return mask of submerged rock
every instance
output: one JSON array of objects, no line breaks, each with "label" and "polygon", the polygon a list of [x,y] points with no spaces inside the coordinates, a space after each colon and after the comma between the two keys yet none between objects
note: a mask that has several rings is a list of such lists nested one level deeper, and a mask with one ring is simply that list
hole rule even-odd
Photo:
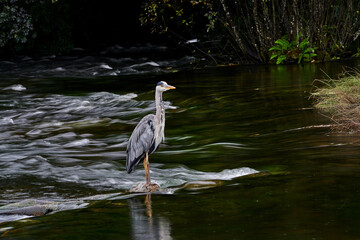
[{"label": "submerged rock", "polygon": [[77,209],[85,206],[89,204],[81,200],[76,200],[65,202],[48,201],[44,200],[31,199],[27,199],[19,202],[6,205],[0,207],[0,215],[15,215],[30,216],[28,217],[35,216],[41,216],[52,212],[59,211]]},{"label": "submerged rock", "polygon": [[59,203],[48,201],[32,199],[27,199],[29,200],[24,200],[17,203],[10,204],[0,207],[0,215],[20,215],[37,216],[41,216],[51,212],[59,209]]},{"label": "submerged rock", "polygon": [[145,183],[139,183],[133,187],[129,190],[132,193],[140,193],[153,192],[160,191],[160,192],[164,189],[161,189],[159,185],[155,184],[148,185]]}]

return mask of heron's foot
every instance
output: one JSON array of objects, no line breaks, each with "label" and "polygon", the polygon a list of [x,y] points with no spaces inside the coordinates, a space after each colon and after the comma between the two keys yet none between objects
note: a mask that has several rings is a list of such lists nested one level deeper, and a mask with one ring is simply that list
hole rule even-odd
[{"label": "heron's foot", "polygon": [[154,192],[159,190],[160,186],[157,184],[146,183],[145,186],[145,187],[147,190],[147,192]]},{"label": "heron's foot", "polygon": [[144,193],[145,192],[153,192],[158,191],[160,190],[160,186],[156,184],[140,183],[137,184],[137,185],[130,189],[130,192],[136,192],[140,193],[140,192]]}]

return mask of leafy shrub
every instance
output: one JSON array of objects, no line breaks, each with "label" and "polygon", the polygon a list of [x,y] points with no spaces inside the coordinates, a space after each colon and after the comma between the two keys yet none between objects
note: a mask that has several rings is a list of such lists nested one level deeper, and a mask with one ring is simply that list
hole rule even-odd
[{"label": "leafy shrub", "polygon": [[310,47],[309,38],[306,38],[299,43],[299,37],[297,37],[297,40],[289,41],[287,35],[275,41],[275,45],[268,50],[271,54],[270,61],[276,58],[276,64],[280,64],[286,62],[293,62],[297,60],[298,63],[305,62],[312,62],[317,55],[315,52],[316,48]]},{"label": "leafy shrub", "polygon": [[14,42],[15,44],[27,42],[30,33],[33,29],[32,19],[30,14],[21,6],[17,5],[17,0],[0,0],[0,47],[3,47],[9,43]]}]

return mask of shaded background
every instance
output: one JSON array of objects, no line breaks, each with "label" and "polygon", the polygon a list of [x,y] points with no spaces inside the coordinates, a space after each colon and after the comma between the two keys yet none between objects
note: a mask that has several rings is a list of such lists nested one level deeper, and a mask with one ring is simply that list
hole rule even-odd
[{"label": "shaded background", "polygon": [[[33,56],[46,54],[71,53],[75,50],[77,54],[80,50],[95,51],[102,50],[107,47],[116,45],[137,46],[137,44],[151,43],[155,44],[159,43],[174,46],[169,38],[158,34],[151,34],[147,28],[141,26],[139,19],[142,1],[138,0],[132,1],[118,1],[110,0],[105,2],[101,2],[93,0],[87,1],[82,0],[78,1],[61,0],[56,2],[48,1],[18,1],[14,4],[5,2],[8,6],[16,6],[22,8],[25,12],[31,16],[31,22],[33,27],[25,43],[18,43],[12,39],[3,47],[0,46],[0,58],[5,58],[22,54],[28,54]],[[2,30],[3,32],[10,31],[14,26],[14,21],[9,23],[8,30]],[[18,18],[24,17],[20,14]]]},{"label": "shaded background", "polygon": [[87,1],[65,1],[65,3],[70,5],[70,15],[72,26],[73,37],[75,46],[91,47],[95,47],[120,43],[126,43],[156,41],[163,41],[164,39],[158,36],[155,38],[147,29],[140,26],[139,17],[141,9],[141,1],[137,0],[133,1],[117,1],[111,0],[104,2],[106,3],[93,0]]}]

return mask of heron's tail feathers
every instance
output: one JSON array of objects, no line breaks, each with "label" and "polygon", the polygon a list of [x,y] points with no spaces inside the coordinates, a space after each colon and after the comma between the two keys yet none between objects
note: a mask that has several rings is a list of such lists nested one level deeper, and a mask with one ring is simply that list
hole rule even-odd
[{"label": "heron's tail feathers", "polygon": [[129,173],[130,174],[133,170],[134,172],[136,168],[139,163],[145,159],[145,153],[143,154],[138,157],[134,159],[131,159],[128,154],[127,156],[126,163],[126,169],[127,173]]}]

